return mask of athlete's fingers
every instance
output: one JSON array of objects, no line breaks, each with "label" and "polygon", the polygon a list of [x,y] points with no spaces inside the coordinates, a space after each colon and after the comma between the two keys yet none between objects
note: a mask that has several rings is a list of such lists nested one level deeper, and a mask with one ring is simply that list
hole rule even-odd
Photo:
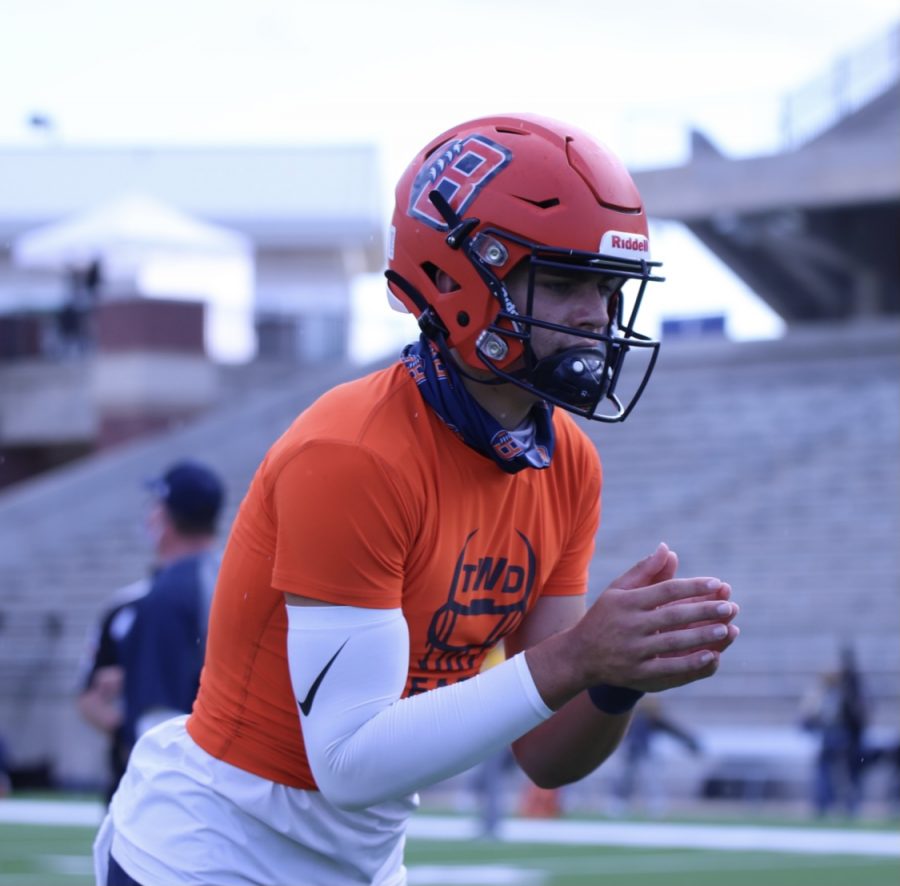
[{"label": "athlete's fingers", "polygon": [[721,588],[715,591],[692,598],[684,598],[677,602],[683,603],[698,602],[709,600],[717,600],[726,601],[731,599],[732,589],[728,583],[723,582]]},{"label": "athlete's fingers", "polygon": [[740,634],[740,630],[736,625],[730,624],[725,626],[728,629],[726,635],[720,640],[715,640],[711,642],[704,642],[699,644],[694,648],[671,653],[665,653],[661,657],[684,655],[688,651],[692,652],[706,649],[715,652],[721,652],[728,648],[737,638]]},{"label": "athlete's fingers", "polygon": [[640,666],[637,676],[629,685],[640,690],[654,692],[684,685],[691,682],[711,676],[719,668],[719,653],[706,649],[701,649],[684,654],[649,659]]},{"label": "athlete's fingers", "polygon": [[653,583],[657,583],[674,578],[677,572],[679,562],[677,553],[673,551],[669,550],[662,567],[652,579]]},{"label": "athlete's fingers", "polygon": [[701,602],[675,603],[655,609],[649,619],[651,630],[666,631],[683,627],[697,627],[707,624],[728,622],[734,619],[739,611],[737,605],[728,601],[716,600],[707,600]]},{"label": "athlete's fingers", "polygon": [[635,589],[631,592],[633,601],[640,609],[653,609],[693,597],[708,598],[721,592],[725,585],[720,579],[712,577],[694,577],[692,578],[674,578],[652,585]]},{"label": "athlete's fingers", "polygon": [[[731,625],[740,612],[740,608],[738,604],[727,601],[719,601],[714,604],[717,614],[720,606],[722,613],[705,619],[699,619],[695,622],[688,621],[678,624],[678,616],[667,611],[671,609],[679,610],[682,605],[695,605],[693,604],[672,604],[655,610],[656,613],[664,613],[664,617],[670,620],[673,626],[660,628],[662,631],[685,628],[700,627],[711,624],[719,623]],[[725,604],[732,607],[729,614],[725,614]],[[736,634],[730,640],[728,645],[736,638]]]},{"label": "athlete's fingers", "polygon": [[740,629],[737,625],[731,624],[727,624],[728,632],[725,638],[719,642],[708,644],[706,648],[718,652],[724,651],[726,649],[735,641],[740,634]]},{"label": "athlete's fingers", "polygon": [[628,590],[640,588],[655,584],[674,577],[678,561],[677,556],[665,543],[661,543],[655,551],[631,567],[624,573],[612,582],[609,586]]},{"label": "athlete's fingers", "polygon": [[718,668],[718,655],[734,642],[739,632],[732,623],[740,608],[730,600],[731,588],[717,577],[696,577],[683,579],[669,579],[654,585],[631,589],[610,587],[600,595],[573,631],[573,646],[578,647],[577,657],[589,681],[604,682],[652,691],[686,684],[710,675]]},{"label": "athlete's fingers", "polygon": [[708,648],[711,644],[723,642],[728,636],[728,626],[721,624],[714,624],[705,626],[664,632],[654,634],[647,638],[644,645],[647,654],[653,657],[675,653],[680,653],[700,648]]}]

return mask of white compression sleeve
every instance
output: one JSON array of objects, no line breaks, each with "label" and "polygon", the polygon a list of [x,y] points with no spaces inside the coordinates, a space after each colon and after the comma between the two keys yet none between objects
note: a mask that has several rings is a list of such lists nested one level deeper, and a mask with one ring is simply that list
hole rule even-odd
[{"label": "white compression sleeve", "polygon": [[378,610],[347,606],[288,606],[288,657],[292,684],[299,706],[305,745],[311,769],[322,794],[339,808],[357,809],[407,794],[465,770],[538,725],[552,714],[537,692],[523,653],[466,681],[401,700],[409,665],[408,627],[400,609]]}]

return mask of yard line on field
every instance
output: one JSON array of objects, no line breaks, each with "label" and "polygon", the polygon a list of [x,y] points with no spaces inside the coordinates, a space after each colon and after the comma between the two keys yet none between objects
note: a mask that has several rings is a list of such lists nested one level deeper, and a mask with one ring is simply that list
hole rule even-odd
[{"label": "yard line on field", "polygon": [[26,800],[11,798],[0,800],[0,823],[69,826],[85,826],[92,827],[99,826],[105,813],[105,806],[99,802],[79,801],[70,802],[39,800]]},{"label": "yard line on field", "polygon": [[[685,851],[611,854],[604,852],[593,857],[574,857],[562,855],[529,855],[529,865],[550,875],[601,874],[606,875],[701,872],[719,871],[723,873],[754,870],[764,873],[769,870],[799,870],[832,869],[835,863],[831,858],[817,857],[799,854],[785,855],[779,854],[776,860],[768,856],[686,850]],[[841,867],[861,868],[885,863],[880,858],[865,856],[841,857]]]},{"label": "yard line on field", "polygon": [[34,873],[36,872],[19,872],[11,874],[0,873],[0,886],[30,886],[31,883],[34,886],[46,886],[47,880],[47,876],[46,872]]},{"label": "yard line on field", "polygon": [[497,864],[469,865],[458,865],[442,864],[440,865],[409,865],[408,870],[408,878],[409,886],[448,886],[452,884],[487,886],[538,886],[548,878],[543,872]]},{"label": "yard line on field", "polygon": [[38,861],[41,867],[50,872],[66,875],[85,875],[93,873],[94,869],[93,858],[89,855],[40,855]]},{"label": "yard line on field", "polygon": [[[765,826],[684,824],[640,822],[618,822],[524,819],[508,819],[501,824],[500,837],[507,842],[573,845],[594,845],[742,851],[766,851],[823,855],[843,855],[900,857],[900,834],[860,830]],[[22,800],[10,798],[0,800],[0,823],[97,827],[106,809],[98,802]],[[439,840],[469,840],[478,835],[478,824],[472,817],[420,815],[410,819],[409,837]]]},{"label": "yard line on field", "polygon": [[[651,823],[616,823],[563,820],[510,820],[502,823],[499,834],[503,841],[518,843],[623,846],[740,851],[765,851],[830,855],[900,856],[900,835],[884,832],[790,827]],[[466,840],[476,836],[477,823],[469,819],[441,816],[419,816],[410,821],[409,834],[412,838]]]}]

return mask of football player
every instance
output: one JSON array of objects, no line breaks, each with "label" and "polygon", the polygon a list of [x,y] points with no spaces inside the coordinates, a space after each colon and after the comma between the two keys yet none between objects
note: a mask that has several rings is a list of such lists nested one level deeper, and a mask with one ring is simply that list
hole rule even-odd
[{"label": "football player", "polygon": [[[397,186],[386,274],[392,304],[415,315],[422,335],[393,366],[325,393],[273,444],[251,484],[228,541],[212,609],[205,667],[192,715],[161,724],[140,739],[95,845],[99,883],[404,884],[404,833],[421,788],[465,770],[510,744],[520,766],[537,785],[554,788],[586,776],[615,749],[640,696],[711,676],[737,633],[729,585],[714,576],[676,577],[677,556],[662,543],[586,607],[587,574],[599,521],[601,470],[597,452],[570,414],[605,422],[622,421],[634,407],[654,366],[658,345],[634,326],[647,287],[661,280],[650,252],[645,208],[628,172],[607,148],[577,128],[536,116],[514,115],[475,119],[439,135],[415,157]],[[484,655],[503,639],[507,661],[480,673]]]}]

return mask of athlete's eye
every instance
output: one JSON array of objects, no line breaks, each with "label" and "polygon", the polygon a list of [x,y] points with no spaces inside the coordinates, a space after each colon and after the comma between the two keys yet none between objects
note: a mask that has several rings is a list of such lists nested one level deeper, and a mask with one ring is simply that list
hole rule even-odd
[{"label": "athlete's eye", "polygon": [[609,299],[616,295],[625,283],[627,278],[621,277],[610,276],[600,278],[597,285],[600,292]]},{"label": "athlete's eye", "polygon": [[579,284],[571,279],[554,279],[543,282],[543,287],[551,293],[558,296],[567,296],[577,291]]},{"label": "athlete's eye", "polygon": [[583,287],[593,285],[593,279],[575,275],[568,275],[550,276],[546,275],[540,277],[537,282],[538,286],[549,294],[560,297],[569,297],[578,293]]}]

